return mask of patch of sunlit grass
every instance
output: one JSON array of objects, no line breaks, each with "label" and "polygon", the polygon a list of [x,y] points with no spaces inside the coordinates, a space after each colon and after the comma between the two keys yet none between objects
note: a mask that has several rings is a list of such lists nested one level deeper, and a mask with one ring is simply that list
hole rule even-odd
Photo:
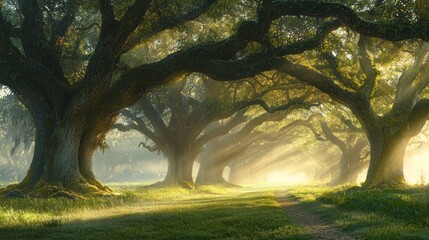
[{"label": "patch of sunlit grass", "polygon": [[116,189],[119,195],[105,198],[91,198],[75,201],[67,199],[0,199],[6,203],[0,207],[0,238],[10,239],[19,238],[23,239],[36,238],[50,239],[54,238],[69,239],[237,239],[308,239],[302,228],[293,224],[289,218],[279,206],[272,191],[245,191],[240,188],[228,188],[221,186],[212,186],[202,187],[192,190],[178,188],[160,189],[131,186],[131,187]]},{"label": "patch of sunlit grass", "polygon": [[405,189],[375,189],[365,190],[357,187],[347,186],[342,186],[338,187],[305,187],[292,189],[290,193],[304,204],[307,208],[339,226],[345,230],[353,233],[364,239],[426,239],[429,234],[429,188],[425,187],[416,187]]}]

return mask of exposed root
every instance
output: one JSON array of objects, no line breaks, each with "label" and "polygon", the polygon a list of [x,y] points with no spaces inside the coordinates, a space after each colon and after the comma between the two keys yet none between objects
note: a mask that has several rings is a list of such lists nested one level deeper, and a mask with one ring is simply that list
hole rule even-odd
[{"label": "exposed root", "polygon": [[402,180],[398,180],[380,181],[365,182],[362,187],[365,189],[384,188],[396,188],[394,189],[401,188],[405,188],[409,187],[405,180],[401,179]]},{"label": "exposed root", "polygon": [[[7,198],[23,198],[27,197],[34,198],[59,198],[61,197],[75,200],[80,199],[84,199],[91,196],[109,196],[113,194],[112,190],[109,188],[104,186],[97,181],[98,185],[89,184],[88,182],[84,181],[79,182],[71,184],[65,187],[61,183],[57,183],[49,182],[43,179],[42,179],[32,188],[27,188],[24,182],[17,184],[10,185],[3,189],[0,189],[0,194]],[[96,186],[99,185],[100,187]]]},{"label": "exposed root", "polygon": [[25,185],[22,183],[16,183],[18,184],[13,184],[9,185],[4,188],[0,189],[0,195],[2,195],[8,198],[22,198],[26,197],[25,191],[26,189]]},{"label": "exposed root", "polygon": [[24,198],[26,196],[22,191],[18,190],[12,190],[8,191],[5,191],[4,196],[7,198]]},{"label": "exposed root", "polygon": [[88,183],[95,186],[100,190],[104,192],[113,193],[113,190],[109,187],[106,185],[104,185],[97,180],[95,179],[91,179],[86,181],[88,182]]}]

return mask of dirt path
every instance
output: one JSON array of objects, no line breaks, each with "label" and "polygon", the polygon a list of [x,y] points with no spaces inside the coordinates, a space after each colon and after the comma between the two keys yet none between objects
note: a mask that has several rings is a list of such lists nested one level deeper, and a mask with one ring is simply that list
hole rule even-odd
[{"label": "dirt path", "polygon": [[340,231],[333,225],[325,222],[315,215],[310,213],[300,205],[298,201],[292,198],[284,191],[280,192],[276,192],[276,196],[279,203],[291,218],[294,222],[304,227],[307,232],[308,233],[313,236],[313,239],[346,240],[353,240],[356,239]]}]

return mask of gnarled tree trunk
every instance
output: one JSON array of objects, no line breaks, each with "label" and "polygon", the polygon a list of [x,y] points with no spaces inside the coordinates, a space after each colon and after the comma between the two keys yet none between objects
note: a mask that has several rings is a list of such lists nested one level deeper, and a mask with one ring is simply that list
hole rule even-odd
[{"label": "gnarled tree trunk", "polygon": [[405,180],[403,170],[404,157],[407,146],[411,138],[398,135],[390,138],[386,137],[381,139],[369,139],[371,147],[371,160],[366,180],[364,185],[367,187],[396,186],[405,185]]},{"label": "gnarled tree trunk", "polygon": [[200,166],[196,180],[196,183],[200,185],[222,184],[226,183],[226,181],[223,176],[223,173],[224,169],[228,163],[228,161],[219,162],[214,159],[208,159],[200,161]]},{"label": "gnarled tree trunk", "polygon": [[92,155],[106,135],[116,118],[116,114],[99,114],[96,112],[90,115],[76,115],[70,114],[65,117],[59,118],[52,114],[47,114],[46,109],[38,108],[33,103],[29,108],[35,123],[36,130],[35,145],[33,159],[26,177],[18,184],[9,186],[1,191],[10,196],[23,196],[26,194],[33,196],[39,196],[43,197],[56,195],[75,198],[82,194],[107,194],[111,192],[109,188],[104,186],[97,181],[92,169]]},{"label": "gnarled tree trunk", "polygon": [[191,188],[191,189],[196,187],[192,176],[193,164],[195,160],[196,155],[189,152],[173,153],[166,153],[166,157],[168,161],[168,168],[166,176],[163,181],[151,185],[151,187],[175,187],[177,186],[187,188]]},{"label": "gnarled tree trunk", "polygon": [[338,174],[337,178],[333,180],[332,184],[335,185],[340,185],[348,183],[356,183],[357,181],[358,176],[361,171],[367,167],[367,163],[366,162],[362,162],[360,156],[360,152],[348,152],[346,153],[342,153],[341,158],[339,163]]}]

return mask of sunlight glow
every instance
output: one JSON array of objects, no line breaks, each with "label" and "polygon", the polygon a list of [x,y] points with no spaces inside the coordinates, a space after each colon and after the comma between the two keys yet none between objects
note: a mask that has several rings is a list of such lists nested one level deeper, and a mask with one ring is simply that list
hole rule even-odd
[{"label": "sunlight glow", "polygon": [[295,173],[288,171],[281,171],[277,170],[279,171],[273,171],[267,174],[267,182],[271,184],[282,184],[291,185],[304,184],[310,181],[305,173],[301,172],[295,172]]},{"label": "sunlight glow", "polygon": [[429,179],[429,164],[427,164],[429,157],[429,144],[422,147],[409,152],[407,152],[404,164],[404,173],[406,181],[411,184],[422,184],[423,179],[423,183],[427,183]]}]

